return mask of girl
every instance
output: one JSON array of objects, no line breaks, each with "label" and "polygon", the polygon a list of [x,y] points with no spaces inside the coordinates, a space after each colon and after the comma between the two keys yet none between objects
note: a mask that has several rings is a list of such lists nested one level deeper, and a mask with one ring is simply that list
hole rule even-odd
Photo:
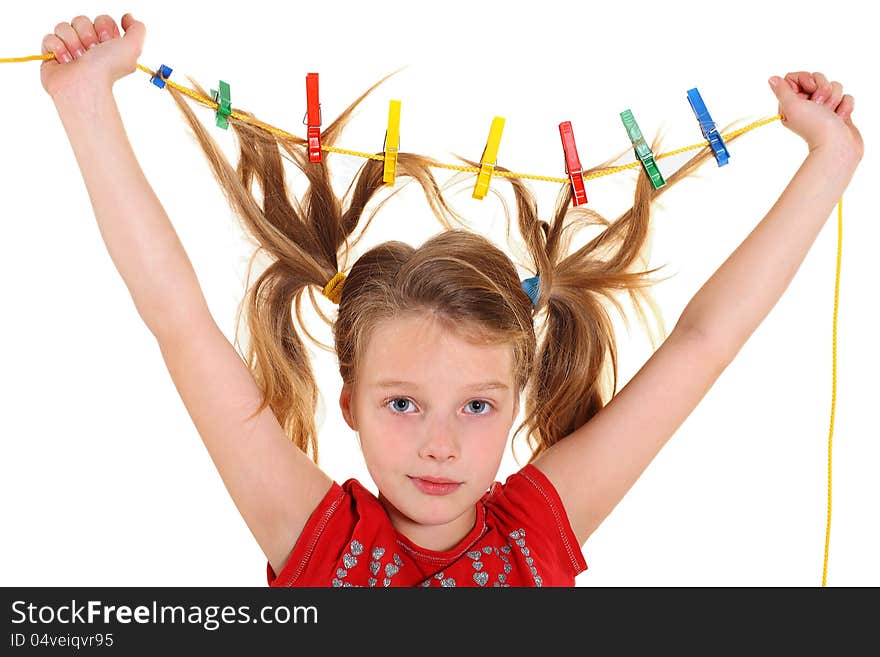
[{"label": "girl", "polygon": [[[234,168],[177,90],[167,87],[198,139],[230,203],[273,261],[247,293],[250,342],[244,363],[212,319],[187,256],[129,147],[111,91],[114,81],[135,70],[146,28],[128,13],[122,18],[123,38],[110,16],[77,17],[44,37],[42,51],[56,56],[41,65],[42,84],[54,102],[82,171],[104,240],[141,316],[157,339],[169,372],[230,494],[266,556],[269,584],[304,586],[571,586],[586,566],[581,547],[679,427],[783,293],[862,158],[862,138],[851,120],[854,99],[821,73],[796,72],[770,79],[785,125],[808,143],[809,155],[766,217],[692,299],[652,357],[618,394],[615,337],[602,298],[624,289],[639,306],[653,280],[632,264],[645,258],[651,203],[713,155],[707,146],[655,190],[641,169],[632,208],[612,223],[583,207],[572,208],[570,187],[562,188],[551,222],[539,220],[535,201],[521,180],[509,178],[517,203],[517,221],[538,275],[520,282],[514,263],[492,243],[473,232],[453,228],[449,219],[462,220],[446,205],[432,174],[433,159],[400,152],[397,175],[419,182],[436,217],[446,229],[417,248],[395,240],[371,248],[348,267],[347,258],[373,217],[360,226],[365,206],[384,185],[382,160],[367,160],[343,200],[334,194],[325,160],[309,163],[304,139],[282,137],[234,117],[228,117],[242,148]],[[318,394],[304,342],[294,326],[292,308],[305,335],[299,303],[306,289],[320,316],[332,325],[343,386],[339,404],[346,421],[358,435],[367,467],[380,493],[375,497],[353,478],[339,485],[319,468],[314,415]],[[532,459],[502,484],[494,479],[524,392],[524,422]],[[301,203],[288,198],[281,151],[309,178]],[[571,255],[567,247],[577,227],[602,222],[606,229]],[[333,145],[352,112],[378,82],[321,133],[323,145]],[[339,306],[336,320],[326,319],[315,301],[313,286]],[[255,178],[263,194],[259,203],[251,192]]]}]

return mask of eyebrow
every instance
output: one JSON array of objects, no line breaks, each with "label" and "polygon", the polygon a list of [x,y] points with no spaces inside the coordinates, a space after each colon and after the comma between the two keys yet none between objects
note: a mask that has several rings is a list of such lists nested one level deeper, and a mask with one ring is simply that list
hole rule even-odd
[{"label": "eyebrow", "polygon": [[[510,389],[508,385],[499,381],[486,381],[465,386],[461,386],[465,389],[475,390],[492,389],[501,389],[505,390]],[[414,382],[399,380],[386,380],[384,381],[378,381],[371,384],[374,387],[387,388],[401,386],[407,386],[418,389],[421,386]]]}]

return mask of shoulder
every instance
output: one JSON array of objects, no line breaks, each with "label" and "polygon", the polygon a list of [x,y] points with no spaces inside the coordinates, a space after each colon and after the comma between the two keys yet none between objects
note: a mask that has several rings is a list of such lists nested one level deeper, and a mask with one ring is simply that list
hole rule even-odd
[{"label": "shoulder", "polygon": [[539,543],[544,552],[551,550],[564,562],[568,562],[576,575],[587,568],[583,555],[557,490],[543,472],[530,463],[506,478],[503,484],[495,482],[485,498],[487,513],[487,524],[493,525],[516,543],[525,535],[529,535],[529,543]]},{"label": "shoulder", "polygon": [[333,561],[347,549],[352,538],[356,534],[377,532],[389,522],[387,515],[375,495],[353,477],[340,484],[334,480],[326,494],[313,511],[294,546],[282,571],[276,575],[267,564],[267,578],[270,586],[309,586],[314,574],[326,572],[329,563]]}]

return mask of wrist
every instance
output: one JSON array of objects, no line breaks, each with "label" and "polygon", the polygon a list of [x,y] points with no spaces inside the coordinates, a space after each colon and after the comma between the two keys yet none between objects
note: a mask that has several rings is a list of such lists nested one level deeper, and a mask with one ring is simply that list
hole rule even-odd
[{"label": "wrist", "polygon": [[863,147],[849,140],[842,141],[831,141],[822,143],[809,148],[809,154],[827,158],[835,160],[838,164],[855,168],[860,161],[863,155]]},{"label": "wrist", "polygon": [[72,85],[68,88],[56,91],[51,97],[60,115],[71,112],[93,114],[98,106],[108,100],[115,101],[112,92],[112,85],[94,82],[96,83]]}]

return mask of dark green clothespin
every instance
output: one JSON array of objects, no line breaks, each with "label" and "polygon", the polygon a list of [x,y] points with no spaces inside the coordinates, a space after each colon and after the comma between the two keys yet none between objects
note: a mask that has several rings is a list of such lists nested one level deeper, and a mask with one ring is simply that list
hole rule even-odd
[{"label": "dark green clothespin", "polygon": [[231,115],[230,87],[228,83],[221,80],[219,82],[219,91],[211,88],[212,99],[220,105],[216,111],[216,125],[224,129],[228,129],[228,121],[227,117]]},{"label": "dark green clothespin", "polygon": [[666,185],[665,181],[662,176],[656,163],[652,152],[650,148],[647,144],[633,116],[632,111],[628,109],[620,113],[621,118],[633,145],[636,155],[641,162],[655,190]]}]

